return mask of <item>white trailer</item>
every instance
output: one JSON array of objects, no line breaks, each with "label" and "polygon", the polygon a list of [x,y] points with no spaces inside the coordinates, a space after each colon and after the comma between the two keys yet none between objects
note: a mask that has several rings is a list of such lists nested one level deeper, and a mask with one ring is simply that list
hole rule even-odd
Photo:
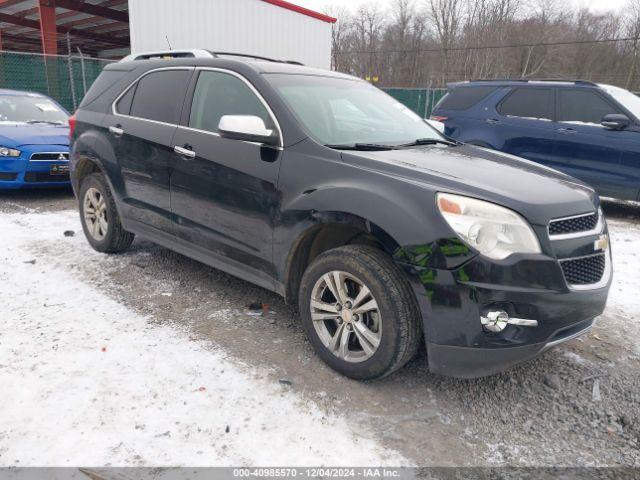
[{"label": "white trailer", "polygon": [[282,0],[129,0],[131,50],[132,54],[148,51],[174,49],[206,49],[214,51],[244,53],[284,60],[297,61],[309,66],[329,69],[331,57],[331,29],[335,19],[326,15],[306,9]]}]

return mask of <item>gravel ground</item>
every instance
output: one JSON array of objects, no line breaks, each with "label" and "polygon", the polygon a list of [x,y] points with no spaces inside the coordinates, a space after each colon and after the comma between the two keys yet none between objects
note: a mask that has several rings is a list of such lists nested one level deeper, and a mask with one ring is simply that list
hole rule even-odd
[{"label": "gravel ground", "polygon": [[[276,384],[287,384],[290,391],[319,408],[327,417],[344,416],[351,429],[418,465],[611,466],[615,465],[640,466],[640,304],[636,291],[640,281],[636,249],[640,244],[640,206],[611,202],[604,204],[612,235],[614,258],[614,284],[608,307],[591,333],[559,347],[534,360],[498,375],[477,380],[457,380],[429,374],[424,352],[397,374],[376,383],[359,383],[343,378],[326,367],[314,354],[304,335],[295,311],[274,294],[137,238],[129,252],[115,256],[92,256],[85,262],[81,248],[68,248],[84,241],[76,214],[68,214],[68,230],[76,231],[75,237],[64,237],[61,230],[59,242],[33,241],[28,253],[39,259],[55,258],[55,268],[64,270],[159,327],[176,326],[187,331],[190,341],[207,343],[220,349],[246,368],[264,371],[266,379]],[[50,192],[17,192],[0,194],[0,212],[34,214],[75,209],[75,201],[68,191]],[[246,307],[255,302],[267,303],[270,309],[258,316]]]}]

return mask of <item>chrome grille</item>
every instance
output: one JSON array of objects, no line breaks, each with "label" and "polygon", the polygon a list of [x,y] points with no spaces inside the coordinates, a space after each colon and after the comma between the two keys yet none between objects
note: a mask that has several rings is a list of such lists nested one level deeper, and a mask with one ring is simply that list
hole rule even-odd
[{"label": "chrome grille", "polygon": [[560,261],[563,273],[568,284],[573,285],[588,285],[598,283],[602,278],[604,274],[606,265],[606,257],[604,252],[593,255]]},{"label": "chrome grille", "polygon": [[571,234],[590,231],[595,229],[598,224],[599,216],[598,212],[594,212],[594,213],[582,215],[561,219],[551,221],[549,225],[549,235],[553,237],[554,236]]}]

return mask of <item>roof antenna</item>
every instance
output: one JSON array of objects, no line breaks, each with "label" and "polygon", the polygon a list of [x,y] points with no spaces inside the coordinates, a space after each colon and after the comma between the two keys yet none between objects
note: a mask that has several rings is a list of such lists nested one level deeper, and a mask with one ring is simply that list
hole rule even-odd
[{"label": "roof antenna", "polygon": [[169,47],[170,52],[172,49],[172,48],[167,35],[165,35],[165,38]]}]

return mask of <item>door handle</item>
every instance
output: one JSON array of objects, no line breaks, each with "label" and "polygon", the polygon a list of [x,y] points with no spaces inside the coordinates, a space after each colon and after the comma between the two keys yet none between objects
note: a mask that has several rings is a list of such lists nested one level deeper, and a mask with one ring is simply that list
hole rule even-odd
[{"label": "door handle", "polygon": [[186,158],[193,158],[197,155],[196,154],[189,146],[186,145],[182,147],[180,146],[174,146],[174,151],[180,155]]},{"label": "door handle", "polygon": [[123,135],[124,131],[119,124],[115,126],[109,126],[109,132],[113,134],[114,136],[119,137],[122,135]]},{"label": "door handle", "polygon": [[568,134],[573,134],[578,132],[575,129],[571,128],[561,128],[557,130],[559,133]]},{"label": "door handle", "polygon": [[492,125],[494,125],[500,123],[499,120],[492,118],[488,118],[487,120],[486,118],[486,123]]}]

